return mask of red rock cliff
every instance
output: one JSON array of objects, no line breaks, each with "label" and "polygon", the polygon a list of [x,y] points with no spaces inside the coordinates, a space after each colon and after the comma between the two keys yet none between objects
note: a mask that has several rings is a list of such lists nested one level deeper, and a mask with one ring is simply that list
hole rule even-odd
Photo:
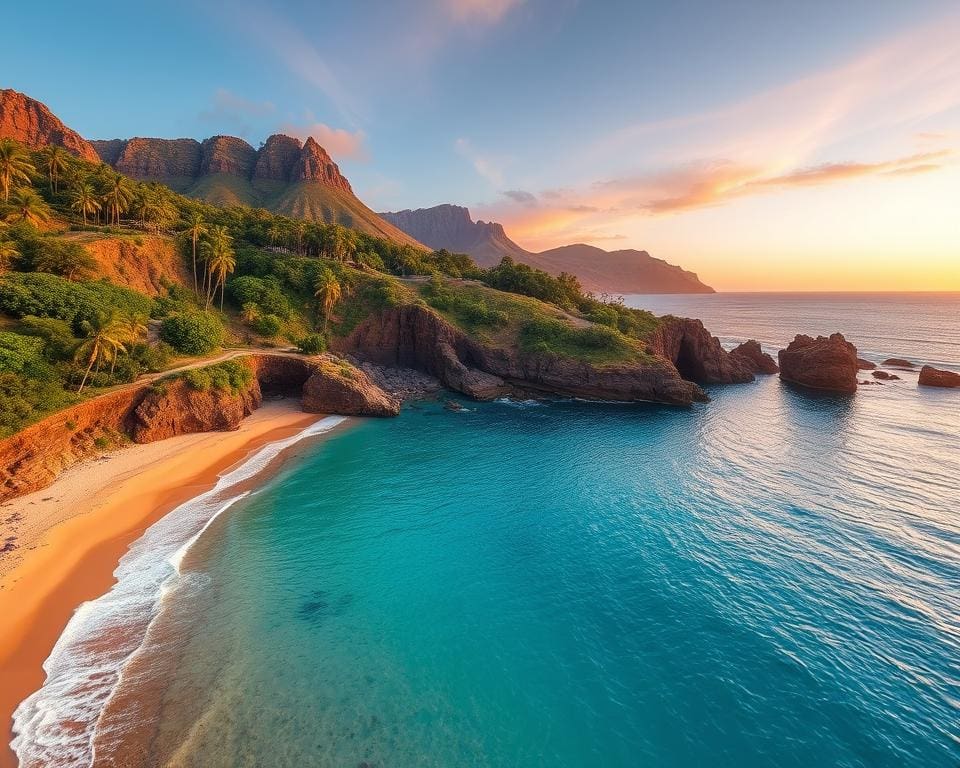
[{"label": "red rock cliff", "polygon": [[12,138],[35,150],[53,144],[62,146],[74,155],[92,162],[99,162],[99,157],[93,146],[76,132],[66,126],[42,103],[12,89],[0,89],[0,138]]}]

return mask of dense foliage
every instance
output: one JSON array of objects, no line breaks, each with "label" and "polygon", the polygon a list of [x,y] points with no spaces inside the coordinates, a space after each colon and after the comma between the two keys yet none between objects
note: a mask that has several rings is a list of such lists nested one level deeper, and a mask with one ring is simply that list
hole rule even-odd
[{"label": "dense foliage", "polygon": [[183,373],[182,377],[191,388],[200,391],[216,390],[227,391],[236,394],[250,386],[254,377],[253,371],[246,365],[236,360],[229,360],[213,365],[189,370]]},{"label": "dense foliage", "polygon": [[160,338],[174,349],[187,355],[203,355],[213,351],[222,345],[225,333],[223,324],[214,313],[202,311],[190,311],[181,313],[172,314],[161,321],[160,330]]}]

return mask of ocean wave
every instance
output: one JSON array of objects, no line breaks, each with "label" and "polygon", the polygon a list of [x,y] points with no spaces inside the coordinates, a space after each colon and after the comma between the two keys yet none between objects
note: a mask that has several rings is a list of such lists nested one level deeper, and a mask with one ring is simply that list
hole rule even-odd
[{"label": "ocean wave", "polygon": [[161,612],[166,596],[175,589],[182,576],[181,567],[185,556],[209,527],[223,513],[252,492],[237,487],[262,473],[281,453],[302,440],[328,432],[346,419],[333,415],[319,420],[291,437],[265,445],[236,468],[220,476],[214,488],[180,505],[145,531],[142,537],[132,544],[114,572],[116,582],[109,592],[78,607],[43,666],[47,676],[42,687],[19,705],[14,715],[14,738],[11,744],[22,768],[56,765],[62,768],[86,768],[94,762],[94,743],[101,714],[122,682],[124,670],[141,647],[151,625]]}]

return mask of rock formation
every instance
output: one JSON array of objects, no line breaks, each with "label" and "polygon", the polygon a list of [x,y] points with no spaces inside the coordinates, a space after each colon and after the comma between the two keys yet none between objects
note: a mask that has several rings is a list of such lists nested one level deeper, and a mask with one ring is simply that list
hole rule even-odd
[{"label": "rock formation", "polygon": [[429,308],[413,305],[390,309],[364,320],[349,337],[336,343],[339,348],[364,360],[382,365],[415,368],[438,378],[445,386],[484,401],[510,393],[523,394],[539,392],[601,400],[650,401],[683,405],[708,400],[707,395],[695,382],[707,384],[752,381],[753,375],[745,363],[731,358],[697,320],[666,319],[650,343],[651,357],[643,362],[597,365],[547,354],[524,353],[516,349],[483,344],[467,336]]},{"label": "rock formation", "polygon": [[753,373],[770,375],[779,372],[779,367],[770,355],[763,352],[759,343],[754,340],[748,340],[730,351],[730,356],[739,360],[743,360],[750,368]]},{"label": "rock formation", "polygon": [[222,173],[247,178],[252,176],[257,158],[257,152],[247,142],[235,137],[221,135],[208,138],[201,143],[200,150],[201,155],[199,173],[203,175]]},{"label": "rock formation", "polygon": [[889,358],[883,361],[882,365],[886,366],[911,369],[914,368],[914,364],[908,360],[900,358]]},{"label": "rock formation", "polygon": [[[336,381],[329,389],[323,385],[331,360],[267,354],[253,354],[237,358],[252,369],[254,376],[246,389],[236,392],[193,389],[184,379],[177,378],[131,387],[92,399],[52,415],[0,442],[0,502],[47,486],[67,467],[128,440],[144,443],[193,432],[237,429],[242,420],[260,405],[264,394],[299,395],[306,384],[312,381],[310,393],[303,396],[311,412],[340,413],[347,415],[395,415],[395,400],[370,382],[363,372],[342,361],[337,361]],[[342,383],[345,378],[356,383],[348,388]]]},{"label": "rock formation", "polygon": [[954,372],[937,369],[928,365],[924,365],[921,369],[918,381],[919,385],[926,386],[946,388],[955,388],[960,387],[960,374]]},{"label": "rock formation", "polygon": [[784,381],[815,389],[847,393],[856,393],[858,364],[856,349],[854,345],[846,341],[842,334],[835,333],[828,337],[819,336],[815,339],[805,335],[797,335],[787,348],[779,352],[780,376]]},{"label": "rock formation", "polygon": [[343,361],[334,361],[328,358],[318,364],[318,370],[305,382],[302,393],[304,410],[313,413],[335,413],[345,415],[386,416],[397,416],[400,410],[400,400],[389,395],[372,382],[363,371]]},{"label": "rock formation", "polygon": [[881,370],[874,370],[871,375],[876,379],[887,380],[900,380],[900,377],[894,374]]},{"label": "rock formation", "polygon": [[42,103],[12,89],[0,89],[0,138],[12,138],[32,149],[38,149],[51,144],[61,146],[78,157],[93,162],[100,162],[95,148],[77,133],[66,126]]},{"label": "rock formation", "polygon": [[539,253],[526,251],[507,236],[501,224],[481,221],[473,221],[467,208],[446,204],[430,208],[381,213],[382,217],[421,242],[433,248],[468,254],[482,267],[496,266],[505,256],[555,275],[565,272],[576,275],[586,290],[601,293],[713,293],[713,289],[701,282],[695,274],[651,256],[646,251],[624,250],[610,252],[585,244],[570,245]]},{"label": "rock formation", "polygon": [[876,368],[876,364],[866,360],[862,358],[858,358],[857,362],[859,370],[872,370]]}]

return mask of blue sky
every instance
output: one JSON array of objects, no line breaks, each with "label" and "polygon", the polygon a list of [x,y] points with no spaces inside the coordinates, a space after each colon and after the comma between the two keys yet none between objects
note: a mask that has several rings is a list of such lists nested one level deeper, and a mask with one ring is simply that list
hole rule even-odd
[{"label": "blue sky", "polygon": [[[823,216],[845,201],[853,184],[879,189],[891,202],[933,198],[954,172],[952,157],[960,127],[960,88],[958,55],[948,31],[960,31],[956,2],[639,2],[568,0],[415,0],[411,2],[271,3],[175,2],[164,3],[18,4],[4,11],[12,27],[23,31],[7,41],[3,83],[45,101],[66,123],[88,137],[241,135],[255,145],[272,132],[312,133],[332,152],[362,198],[377,210],[460,202],[482,216],[501,219],[523,244],[537,249],[583,239],[606,248],[637,247],[710,273],[724,268],[734,287],[777,282],[762,266],[771,259],[793,260],[797,205]],[[949,269],[949,253],[960,241],[942,212],[924,213],[919,225],[938,234],[930,258]],[[849,222],[834,234],[841,252],[861,261],[872,247],[851,234]],[[760,214],[784,225],[761,242],[748,223]],[[877,229],[878,246],[911,233],[889,232],[889,224]],[[852,217],[869,214],[851,204]]]}]

